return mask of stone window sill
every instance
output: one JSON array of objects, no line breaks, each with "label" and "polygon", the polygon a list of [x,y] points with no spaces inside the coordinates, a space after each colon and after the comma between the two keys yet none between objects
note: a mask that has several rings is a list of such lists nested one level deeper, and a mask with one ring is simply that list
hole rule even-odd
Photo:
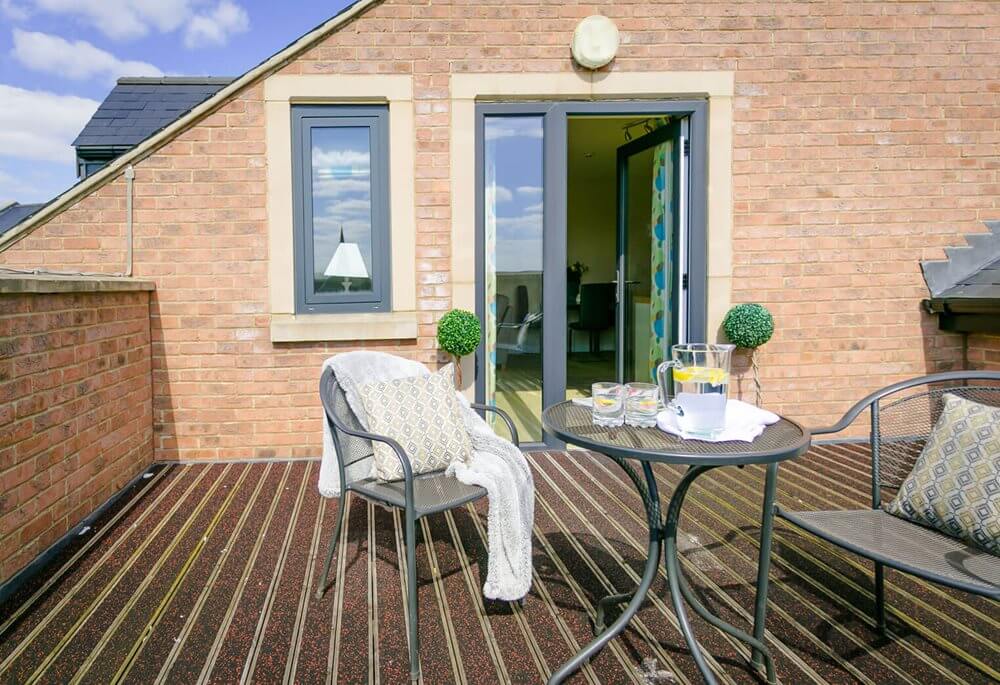
[{"label": "stone window sill", "polygon": [[413,311],[398,311],[389,313],[304,314],[306,315],[272,314],[270,327],[271,339],[273,343],[298,342],[317,342],[336,341],[416,339],[418,335],[417,313]]}]

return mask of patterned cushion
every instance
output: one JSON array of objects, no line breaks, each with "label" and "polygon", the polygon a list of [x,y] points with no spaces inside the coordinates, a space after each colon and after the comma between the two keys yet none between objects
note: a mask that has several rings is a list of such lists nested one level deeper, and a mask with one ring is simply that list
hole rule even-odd
[{"label": "patterned cushion", "polygon": [[[472,453],[471,442],[462,420],[461,409],[455,391],[453,365],[449,364],[437,372],[428,376],[402,378],[389,381],[365,384],[359,387],[359,394],[368,418],[368,431],[395,439],[403,448],[410,460],[414,475],[444,469],[454,461],[469,461]],[[385,481],[401,480],[404,476],[403,469],[395,452],[387,444],[374,441],[375,477]]]},{"label": "patterned cushion", "polygon": [[984,405],[950,394],[944,394],[944,408],[911,472],[902,484],[896,498],[887,508],[888,512],[956,537],[1000,556],[1000,408]]}]

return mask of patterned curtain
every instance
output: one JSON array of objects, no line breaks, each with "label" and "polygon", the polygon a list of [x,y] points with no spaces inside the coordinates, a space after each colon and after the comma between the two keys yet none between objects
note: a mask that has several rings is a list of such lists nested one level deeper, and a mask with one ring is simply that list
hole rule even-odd
[{"label": "patterned curtain", "polygon": [[[486,300],[485,341],[485,402],[495,405],[497,323],[496,296],[497,285],[496,270],[496,218],[495,209],[496,183],[493,169],[489,167],[486,171],[485,188],[485,215],[484,219],[485,245],[485,296]],[[496,414],[487,412],[487,421],[492,424]]]},{"label": "patterned curtain", "polygon": [[673,141],[667,141],[654,148],[651,228],[651,267],[650,324],[651,328],[648,375],[655,382],[655,368],[665,359],[669,342],[672,338],[673,306],[672,290],[674,276],[676,272],[671,241],[676,209],[672,190],[674,169],[672,163]]}]

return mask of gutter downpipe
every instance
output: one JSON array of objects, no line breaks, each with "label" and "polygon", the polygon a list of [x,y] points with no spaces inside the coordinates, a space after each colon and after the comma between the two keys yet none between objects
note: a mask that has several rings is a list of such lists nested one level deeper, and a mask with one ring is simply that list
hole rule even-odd
[{"label": "gutter downpipe", "polygon": [[123,277],[132,277],[133,265],[133,204],[134,182],[135,174],[134,167],[130,164],[124,169],[124,176],[126,184],[126,262]]}]

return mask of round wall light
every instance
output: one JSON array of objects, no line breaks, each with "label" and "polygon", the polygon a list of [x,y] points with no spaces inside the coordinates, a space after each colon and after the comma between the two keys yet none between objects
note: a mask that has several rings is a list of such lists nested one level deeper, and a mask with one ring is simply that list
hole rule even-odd
[{"label": "round wall light", "polygon": [[574,31],[571,48],[573,59],[582,67],[593,70],[600,68],[610,63],[615,57],[619,44],[619,32],[613,21],[603,15],[592,15],[581,20]]}]

